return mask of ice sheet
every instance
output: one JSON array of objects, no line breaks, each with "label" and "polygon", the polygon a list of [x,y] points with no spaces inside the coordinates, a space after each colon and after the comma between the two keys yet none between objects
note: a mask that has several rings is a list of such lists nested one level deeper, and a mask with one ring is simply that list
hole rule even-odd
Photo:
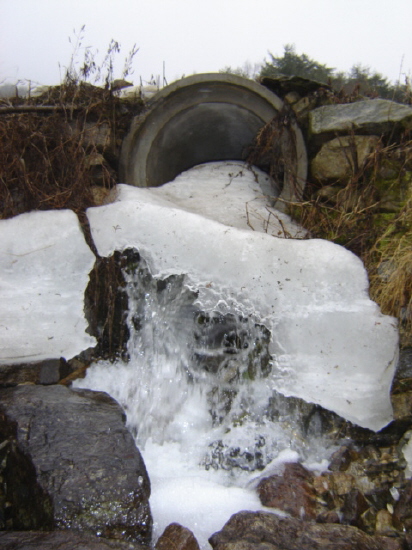
[{"label": "ice sheet", "polygon": [[271,351],[274,358],[273,382],[275,389],[288,396],[294,396],[319,404],[364,427],[377,431],[392,420],[392,411],[389,394],[398,352],[398,333],[395,319],[382,315],[377,305],[369,299],[367,274],[360,259],[342,247],[323,240],[279,238],[266,233],[224,225],[221,214],[218,222],[198,213],[203,207],[200,192],[191,212],[176,199],[176,191],[168,193],[167,184],[162,191],[119,185],[116,202],[110,205],[89,209],[88,215],[94,240],[100,255],[107,256],[118,250],[134,246],[147,261],[154,277],[179,273],[187,275],[187,284],[199,291],[199,302],[202,307],[227,311],[240,310],[259,319],[272,331]]},{"label": "ice sheet", "polygon": [[85,241],[76,215],[70,210],[55,211],[36,211],[20,215],[0,222],[0,364],[12,364],[37,361],[50,358],[71,358],[87,348],[95,345],[95,340],[85,332],[87,325],[84,315],[84,294],[95,258]]}]

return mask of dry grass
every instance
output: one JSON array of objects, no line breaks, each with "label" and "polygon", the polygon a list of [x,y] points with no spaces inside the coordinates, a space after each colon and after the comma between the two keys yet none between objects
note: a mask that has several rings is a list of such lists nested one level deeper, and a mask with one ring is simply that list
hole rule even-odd
[{"label": "dry grass", "polygon": [[32,210],[70,208],[77,212],[83,210],[85,205],[92,205],[91,186],[86,163],[86,152],[80,140],[74,139],[70,126],[65,119],[55,114],[45,117],[30,114],[3,117],[0,121],[0,194],[2,207],[0,215],[2,219]]},{"label": "dry grass", "polygon": [[[113,86],[114,57],[120,52],[120,44],[112,39],[100,66],[95,61],[96,51],[83,47],[85,26],[70,41],[73,45],[73,52],[62,85],[50,88],[39,97],[0,99],[0,220],[33,210],[70,208],[82,217],[86,208],[94,204],[93,187],[96,183],[96,172],[99,171],[98,184],[104,188],[111,188],[117,181],[117,163],[122,139],[133,116],[141,111],[143,102],[137,101],[123,105]],[[135,45],[124,60],[123,79],[130,73],[133,59],[137,52]],[[83,51],[83,59],[77,59]]]},{"label": "dry grass", "polygon": [[398,317],[403,345],[412,346],[412,191],[410,197],[398,216],[387,227],[376,240],[373,246],[364,259],[369,273],[371,297],[379,304],[383,312]]},{"label": "dry grass", "polygon": [[[117,181],[117,162],[122,139],[134,114],[142,109],[141,103],[122,105],[120,100],[109,91],[82,83],[78,85],[71,84],[53,88],[41,97],[18,106],[18,111],[10,112],[10,105],[0,110],[0,220],[33,210],[69,208],[81,215],[87,207],[94,205],[93,188],[96,184],[96,172],[99,171],[98,185],[109,190]],[[29,108],[26,112],[20,111]]]}]

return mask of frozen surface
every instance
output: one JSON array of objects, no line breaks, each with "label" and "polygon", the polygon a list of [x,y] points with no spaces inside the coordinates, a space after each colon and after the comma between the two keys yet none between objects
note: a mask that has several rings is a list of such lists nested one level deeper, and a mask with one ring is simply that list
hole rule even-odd
[{"label": "frozen surface", "polygon": [[38,361],[43,359],[64,357],[69,358],[94,345],[96,341],[84,332],[87,326],[84,316],[84,293],[95,258],[85,242],[76,216],[71,210],[26,213],[14,218],[0,221],[0,364],[11,364]]},{"label": "frozen surface", "polygon": [[187,285],[199,292],[198,301],[200,308],[224,312],[237,311],[258,318],[272,333],[271,351],[274,361],[272,379],[275,389],[287,396],[295,396],[320,405],[363,427],[378,430],[392,420],[392,412],[389,393],[397,357],[398,334],[395,319],[381,314],[378,306],[369,299],[367,275],[362,263],[357,257],[343,248],[326,241],[277,238],[265,233],[222,224],[223,209],[218,222],[199,214],[204,208],[201,193],[188,212],[187,199],[176,199],[176,182],[170,185],[173,191],[169,195],[166,184],[163,191],[119,185],[116,202],[106,206],[88,209],[88,215],[94,240],[100,255],[107,256],[118,250],[135,247],[145,259],[154,277],[184,273]]},{"label": "frozen surface", "polygon": [[274,190],[275,186],[270,177],[256,167],[250,167],[239,161],[226,161],[199,165],[179,175],[174,181],[162,186],[150,189],[150,193],[158,197],[163,197],[178,207],[185,210],[239,229],[250,229],[276,236],[285,237],[303,237],[306,233],[301,226],[294,223],[290,218],[270,205],[270,197],[277,194]]}]

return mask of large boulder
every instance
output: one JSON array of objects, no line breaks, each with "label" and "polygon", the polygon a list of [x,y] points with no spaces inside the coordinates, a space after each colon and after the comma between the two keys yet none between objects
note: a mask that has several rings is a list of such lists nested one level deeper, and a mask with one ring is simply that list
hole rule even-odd
[{"label": "large boulder", "polygon": [[377,146],[380,138],[376,136],[342,136],[329,141],[323,145],[321,149],[311,163],[311,169],[312,177],[319,181],[325,181],[329,180],[340,181],[347,181],[361,169]]},{"label": "large boulder", "polygon": [[373,99],[371,100],[365,100],[353,103],[323,106],[313,110],[309,115],[310,127],[310,132],[315,135],[329,133],[348,133],[354,130],[358,132],[361,131],[370,134],[375,134],[379,135],[393,130],[395,125],[399,125],[402,128],[412,128],[412,107],[387,100],[381,99]]},{"label": "large boulder", "polygon": [[24,385],[0,390],[0,432],[7,448],[5,468],[3,474],[6,485],[5,499],[9,504],[5,512],[6,520],[5,528],[15,530],[36,530],[73,529],[109,538],[120,538],[140,543],[148,543],[151,538],[152,519],[148,501],[150,494],[150,483],[142,457],[125,425],[125,416],[120,406],[105,393],[86,390],[71,390],[63,386],[47,386]]},{"label": "large boulder", "polygon": [[2,550],[102,550],[147,550],[147,546],[118,540],[114,541],[72,531],[56,531],[52,532],[30,531],[26,531],[14,532],[6,531],[0,533],[0,546]]},{"label": "large boulder", "polygon": [[392,544],[392,540],[386,537],[372,537],[354,527],[331,524],[321,524],[290,518],[283,518],[267,512],[250,512],[244,511],[232,516],[220,532],[213,534],[209,541],[214,550],[340,550],[385,550],[394,549],[402,550],[401,542],[395,540],[396,546]]}]

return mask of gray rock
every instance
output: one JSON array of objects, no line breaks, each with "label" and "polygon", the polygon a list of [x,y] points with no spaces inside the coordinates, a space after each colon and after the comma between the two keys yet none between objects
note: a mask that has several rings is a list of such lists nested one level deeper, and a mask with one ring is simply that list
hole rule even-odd
[{"label": "gray rock", "polygon": [[121,541],[113,541],[71,531],[38,532],[7,532],[0,532],[0,547],[4,550],[109,550],[147,550],[147,547],[139,544]]},{"label": "gray rock", "polygon": [[368,134],[373,133],[380,135],[393,129],[394,124],[398,123],[403,128],[412,128],[412,107],[387,100],[381,99],[373,99],[371,100],[363,100],[355,103],[325,106],[312,110],[309,116],[310,126],[310,130],[312,134],[318,134],[340,132],[347,132],[353,129],[356,131],[363,131]]},{"label": "gray rock", "polygon": [[144,463],[131,435],[124,425],[125,416],[120,406],[105,393],[86,390],[71,390],[63,386],[44,386],[25,385],[0,391],[0,431],[8,441],[6,466],[3,475],[6,485],[6,500],[9,504],[6,513],[6,528],[15,530],[70,529],[78,530],[109,538],[120,538],[141,543],[149,543],[151,536],[152,519],[148,501],[150,494],[150,484]]},{"label": "gray rock", "polygon": [[0,365],[0,387],[5,387],[29,383],[47,385],[56,384],[65,370],[65,361],[62,359],[47,359],[34,363],[11,364]]},{"label": "gray rock", "polygon": [[312,522],[302,521],[292,518],[282,518],[274,514],[263,512],[248,512],[244,511],[232,516],[220,532],[213,534],[209,541],[214,550],[351,550],[389,550],[385,537],[372,537],[354,527],[332,524],[320,524]]},{"label": "gray rock", "polygon": [[260,81],[261,84],[282,97],[291,92],[297,92],[300,96],[304,96],[312,92],[315,92],[321,88],[328,90],[332,89],[328,84],[321,82],[312,80],[298,76],[292,76],[280,75],[276,77],[263,77]]},{"label": "gray rock", "polygon": [[376,136],[342,136],[326,142],[311,163],[311,169],[312,177],[319,181],[324,181],[331,180],[338,181],[347,180],[362,168],[371,154],[376,148],[380,138]]}]

